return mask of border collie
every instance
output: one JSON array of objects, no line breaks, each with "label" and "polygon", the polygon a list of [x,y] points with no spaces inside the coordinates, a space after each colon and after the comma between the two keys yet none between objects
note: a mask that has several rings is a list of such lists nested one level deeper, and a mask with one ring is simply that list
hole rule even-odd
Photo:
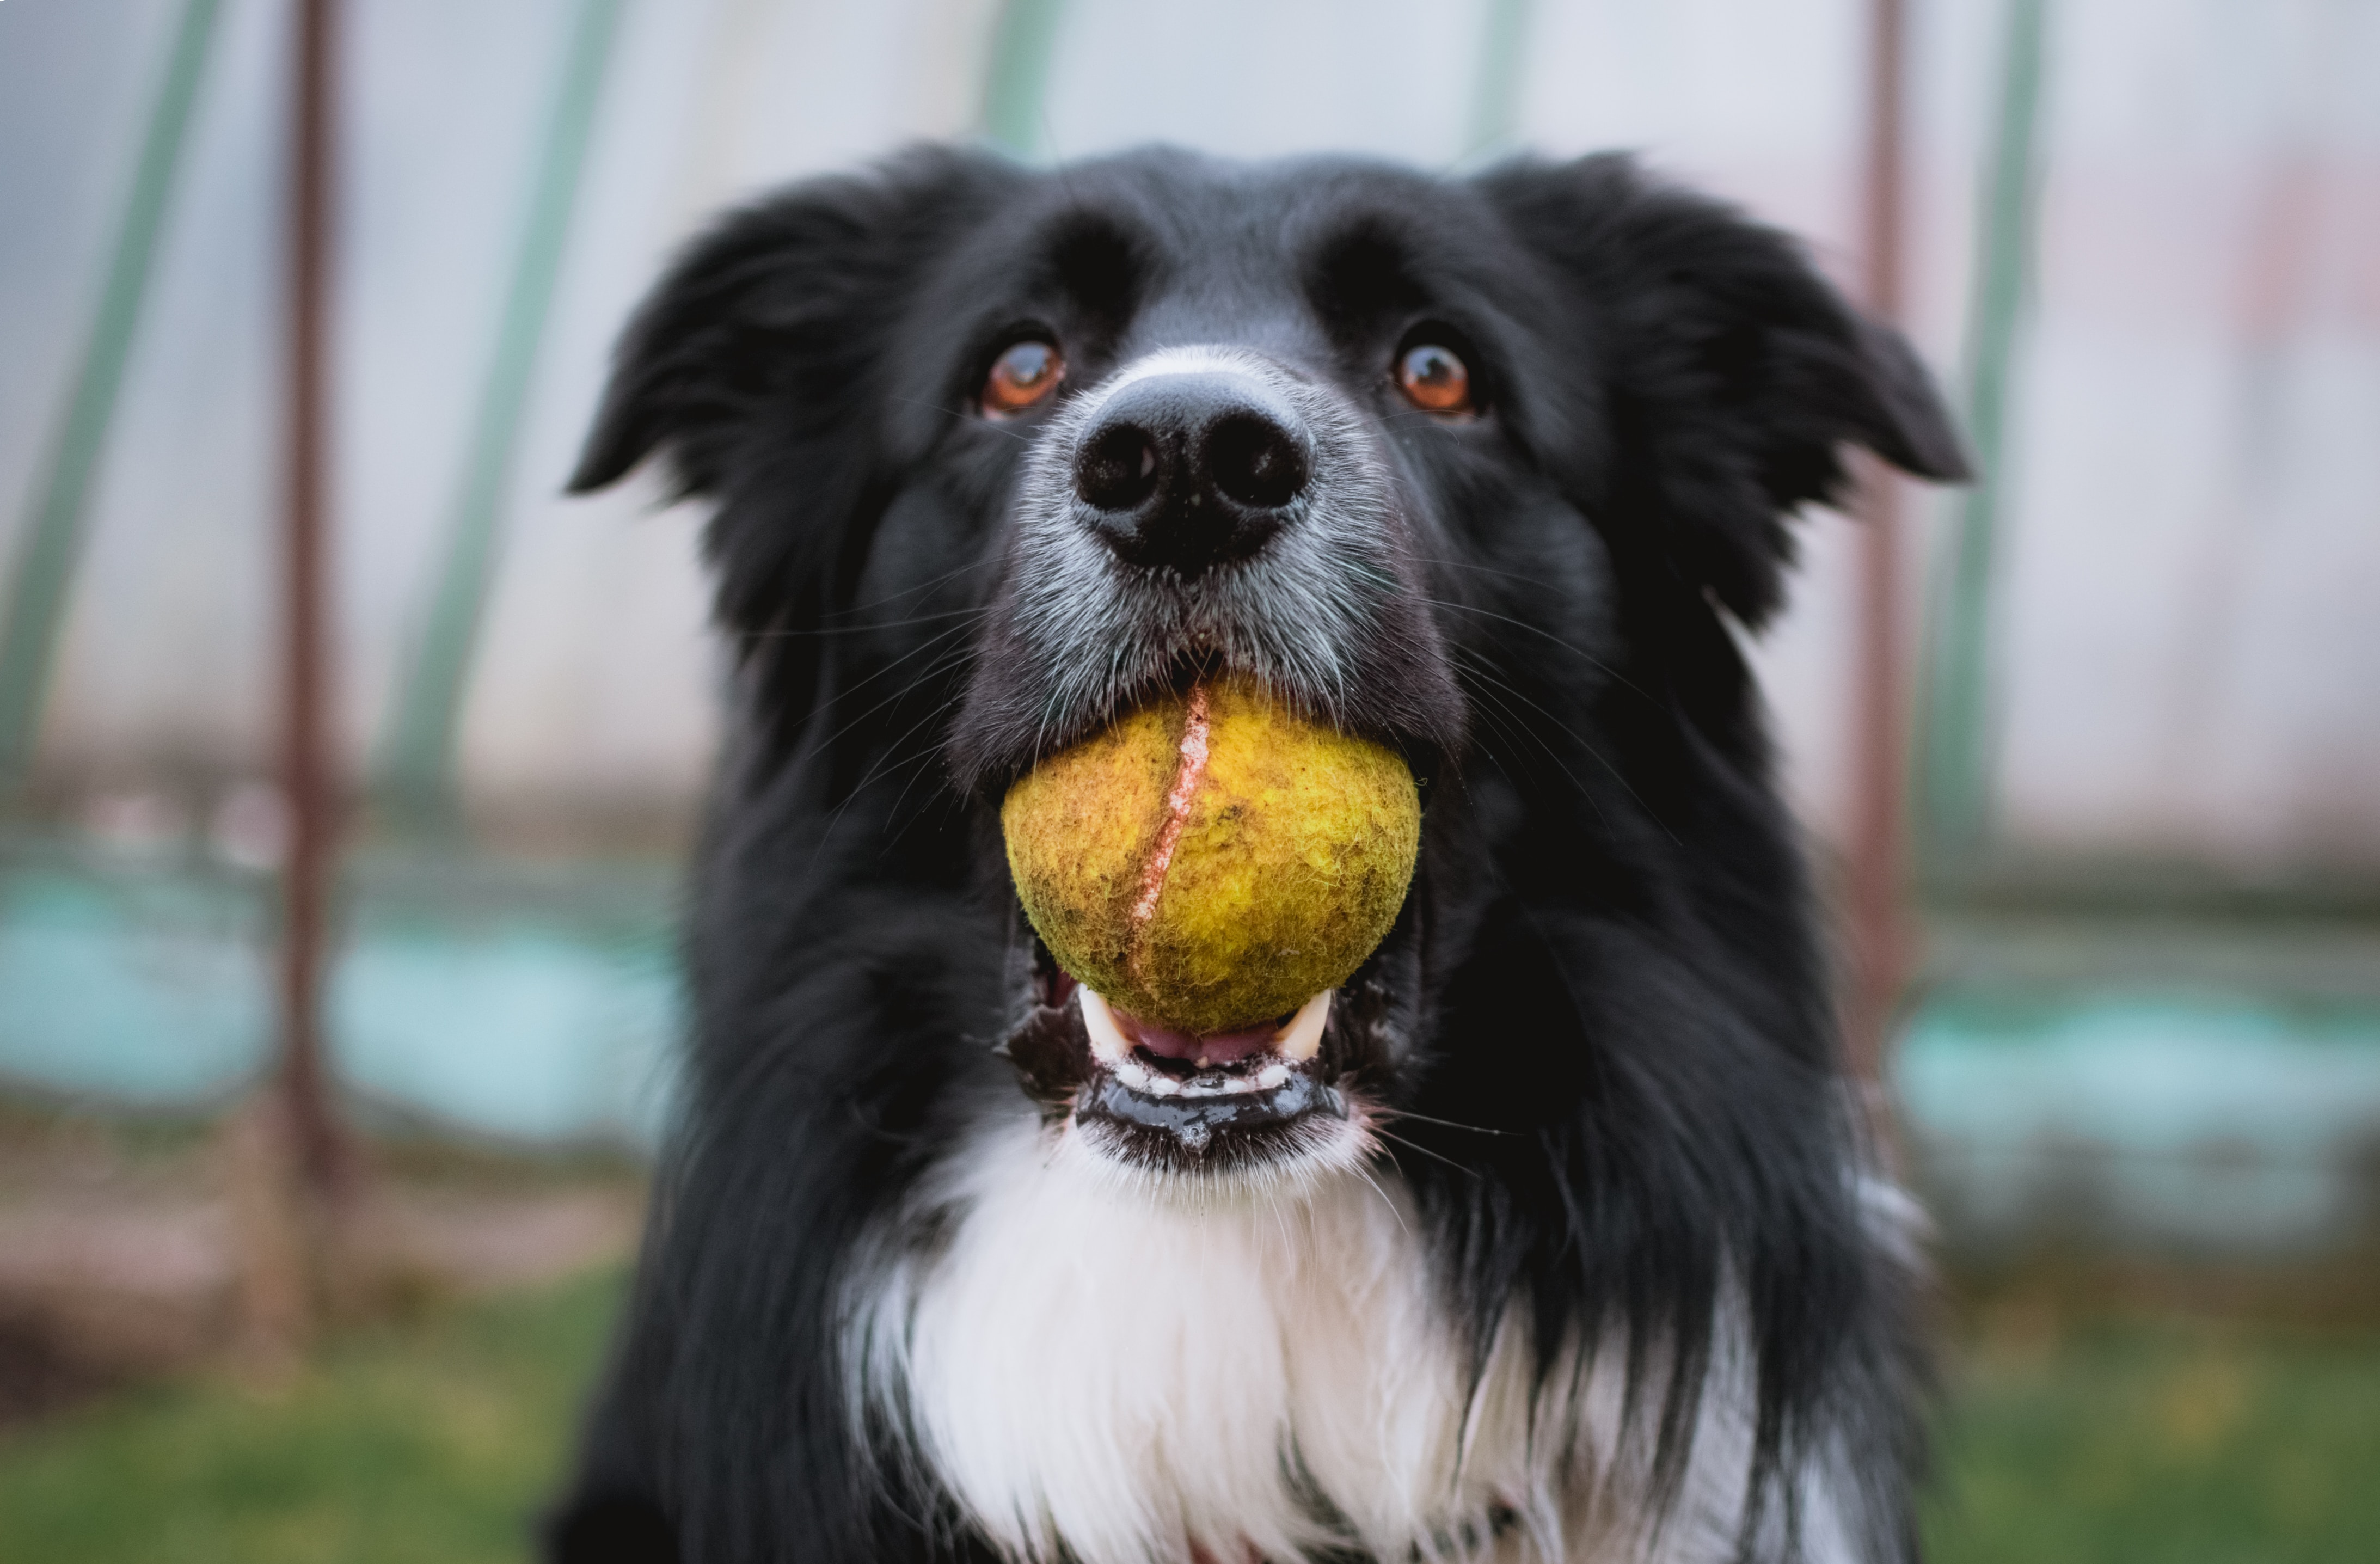
[{"label": "border collie", "polygon": [[[1610,155],[1444,178],[1344,159],[1245,165],[1157,150],[1038,173],[965,151],[917,150],[860,175],[804,183],[732,213],[686,250],[630,325],[573,488],[600,489],[658,453],[682,493],[706,501],[717,621],[738,652],[731,725],[693,889],[688,1083],[621,1340],[546,1546],[554,1559],[1239,1563],[1293,1559],[1911,1559],[1925,1383],[1913,1217],[1871,1162],[1841,1070],[1809,891],[1739,641],[1779,606],[1794,510],[1837,492],[1847,443],[1930,478],[1962,477],[1961,449],[1910,348],[1849,308],[1789,239]],[[1132,1046],[1031,934],[1007,877],[996,806],[1014,777],[1150,697],[1225,673],[1408,760],[1425,802],[1421,862],[1394,930],[1325,1009],[1323,1035],[1196,1072]]]}]

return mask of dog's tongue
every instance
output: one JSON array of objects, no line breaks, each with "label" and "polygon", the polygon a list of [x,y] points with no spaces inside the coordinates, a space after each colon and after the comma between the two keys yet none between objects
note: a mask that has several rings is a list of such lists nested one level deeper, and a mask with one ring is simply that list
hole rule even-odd
[{"label": "dog's tongue", "polygon": [[1115,1009],[1113,1013],[1127,1037],[1158,1057],[1209,1064],[1230,1064],[1270,1049],[1280,1031],[1277,1024],[1269,1024],[1249,1029],[1202,1036],[1173,1030]]}]

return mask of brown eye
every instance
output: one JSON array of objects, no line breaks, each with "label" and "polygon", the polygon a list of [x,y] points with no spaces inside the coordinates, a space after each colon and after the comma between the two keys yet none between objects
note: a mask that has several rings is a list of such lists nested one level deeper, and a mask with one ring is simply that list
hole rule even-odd
[{"label": "brown eye", "polygon": [[1014,417],[1046,400],[1064,376],[1064,361],[1053,345],[1037,340],[1024,340],[1012,345],[996,359],[990,371],[980,397],[981,411],[992,418]]},{"label": "brown eye", "polygon": [[1407,350],[1399,361],[1396,371],[1398,382],[1406,398],[1424,411],[1444,414],[1463,413],[1473,411],[1469,372],[1463,360],[1451,350],[1434,344],[1423,344]]}]

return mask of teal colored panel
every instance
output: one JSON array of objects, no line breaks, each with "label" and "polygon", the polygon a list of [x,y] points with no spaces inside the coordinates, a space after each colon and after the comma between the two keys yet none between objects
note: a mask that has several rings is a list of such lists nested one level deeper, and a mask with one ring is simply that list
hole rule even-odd
[{"label": "teal colored panel", "polygon": [[491,929],[366,929],[335,971],[331,996],[334,1055],[340,1078],[351,1090],[482,1133],[528,1141],[559,1141],[594,1136],[653,1143],[666,1114],[671,1043],[676,1035],[678,1008],[674,964],[663,953],[622,951],[522,922]]},{"label": "teal colored panel", "polygon": [[147,878],[124,887],[63,875],[18,873],[0,883],[0,1073],[59,1094],[147,1108],[184,1106],[229,1098],[263,1070],[271,1021],[263,946],[255,903],[176,880]]},{"label": "teal colored panel", "polygon": [[1954,1221],[1986,1229],[2059,1224],[2204,1244],[2307,1244],[2341,1236],[2362,1218],[2359,1162],[2380,1140],[2380,1011],[2257,1000],[2111,995],[2024,1000],[1951,995],[1921,1011],[1900,1050],[1895,1079],[1906,1127],[1934,1189]]},{"label": "teal colored panel", "polygon": [[[666,1117],[681,1006],[674,950],[664,933],[646,938],[589,927],[565,912],[530,915],[458,908],[447,916],[388,913],[368,899],[346,922],[330,990],[332,1053],[341,1086],[365,1101],[469,1133],[527,1142],[611,1140],[654,1146]],[[93,1104],[161,1110],[206,1109],[234,1097],[269,1068],[273,1030],[268,881],[154,864],[12,870],[0,882],[0,1080]],[[665,904],[636,922],[666,927]]]}]

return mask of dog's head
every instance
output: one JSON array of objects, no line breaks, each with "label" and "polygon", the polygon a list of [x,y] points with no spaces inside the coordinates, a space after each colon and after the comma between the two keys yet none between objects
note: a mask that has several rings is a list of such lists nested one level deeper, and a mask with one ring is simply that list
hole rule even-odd
[{"label": "dog's head", "polygon": [[[1792,510],[1836,489],[1846,442],[1923,475],[1957,475],[1958,446],[1906,346],[1850,310],[1786,239],[1608,157],[1444,180],[1354,161],[1242,166],[1156,151],[1039,175],[978,155],[928,151],[766,200],[731,217],[689,250],[633,325],[575,487],[606,485],[659,448],[686,491],[710,499],[719,618],[745,652],[744,737],[730,783],[804,842],[801,875],[926,887],[1002,907],[1016,952],[996,1029],[1027,1088],[1095,1157],[1162,1174],[1272,1173],[1350,1158],[1428,1082],[1464,1124],[1523,1121],[1581,1070],[1540,1023],[1548,924],[1578,912],[1728,946],[1754,985],[1798,959],[1794,881],[1728,622],[1755,627],[1778,606]],[[1079,996],[1016,919],[989,811],[1013,778],[1150,697],[1218,671],[1255,679],[1309,717],[1397,749],[1424,785],[1423,867],[1395,931],[1349,984],[1271,1037],[1190,1049]]]}]

